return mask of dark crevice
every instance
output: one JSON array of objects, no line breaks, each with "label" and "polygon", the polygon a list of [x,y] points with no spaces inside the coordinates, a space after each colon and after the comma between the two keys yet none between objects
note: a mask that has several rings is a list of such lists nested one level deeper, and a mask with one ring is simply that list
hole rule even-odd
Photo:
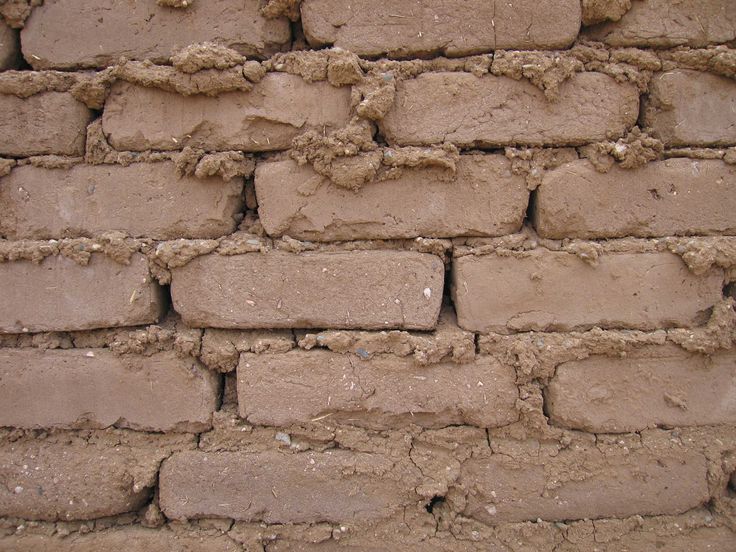
[{"label": "dark crevice", "polygon": [[435,495],[431,499],[425,506],[426,511],[430,513],[434,512],[434,508],[445,503],[445,496]]}]

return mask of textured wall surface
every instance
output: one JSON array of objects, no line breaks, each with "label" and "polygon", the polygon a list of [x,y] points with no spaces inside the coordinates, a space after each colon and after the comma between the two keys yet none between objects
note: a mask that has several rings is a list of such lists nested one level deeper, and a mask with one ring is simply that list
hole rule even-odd
[{"label": "textured wall surface", "polygon": [[736,551],[736,1],[713,0],[0,0],[0,550],[14,552],[341,552],[567,552]]}]

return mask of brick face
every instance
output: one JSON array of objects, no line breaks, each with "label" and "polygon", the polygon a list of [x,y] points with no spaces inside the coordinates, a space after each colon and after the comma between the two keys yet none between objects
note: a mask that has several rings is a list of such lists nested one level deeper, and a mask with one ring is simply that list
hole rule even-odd
[{"label": "brick face", "polygon": [[257,166],[255,182],[261,222],[269,235],[278,236],[286,234],[294,238],[321,241],[361,239],[385,239],[427,237],[494,236],[517,232],[521,227],[529,196],[523,177],[512,173],[510,162],[500,155],[463,155],[458,162],[456,174],[437,168],[405,169],[399,179],[370,182],[357,191],[348,190],[334,185],[307,166],[300,167],[293,161],[265,162]]},{"label": "brick face", "polygon": [[593,239],[631,236],[642,237],[685,235],[735,234],[736,230],[736,168],[719,160],[697,160],[676,158],[663,161],[651,162],[638,169],[624,169],[614,166],[606,173],[600,173],[587,161],[582,160],[569,163],[547,173],[537,193],[533,211],[534,225],[540,236],[553,239],[574,238]]},{"label": "brick face", "polygon": [[736,405],[732,399],[736,390],[736,357],[730,351],[709,356],[686,353],[675,347],[659,347],[622,358],[594,357],[578,361],[567,362],[559,365],[546,393],[547,407],[552,423],[591,432],[630,432],[661,426],[672,427],[736,423]]},{"label": "brick face", "polygon": [[118,165],[76,165],[69,169],[49,169],[27,166],[15,168],[8,177],[0,179],[0,201],[7,209],[0,225],[0,233],[12,239],[45,239],[65,237],[91,236],[107,231],[121,231],[131,236],[159,239],[190,238],[216,238],[234,231],[237,223],[236,216],[242,209],[243,180],[236,179],[226,182],[216,176],[203,179],[176,176],[173,162],[157,163],[135,163],[126,167]]},{"label": "brick face", "polygon": [[649,96],[644,99],[642,116],[643,122],[653,135],[669,146],[715,146],[736,144],[736,83],[731,79],[711,74],[687,70],[676,70],[656,75],[651,82]]},{"label": "brick face", "polygon": [[560,86],[560,99],[554,102],[547,100],[542,92],[528,81],[488,75],[481,78],[465,73],[450,73],[436,72],[398,83],[396,101],[380,125],[389,143],[399,145],[421,145],[448,142],[464,147],[488,147],[510,145],[574,145],[620,137],[636,122],[638,115],[638,93],[632,85],[616,83],[611,77],[598,73],[578,73]]},{"label": "brick face", "polygon": [[148,431],[202,431],[211,427],[211,415],[218,405],[219,379],[192,358],[180,358],[173,352],[163,352],[148,356],[117,356],[106,349],[43,350],[33,349],[0,349],[0,425],[24,428],[104,428],[112,426]]},{"label": "brick face", "polygon": [[50,0],[34,11],[22,33],[23,51],[26,60],[36,69],[90,67],[102,67],[116,63],[121,58],[138,60],[147,59],[166,64],[172,55],[187,45],[209,41],[224,44],[247,56],[267,56],[288,46],[290,39],[289,23],[285,19],[269,20],[259,15],[259,0],[214,0],[200,3],[196,1],[184,11],[158,5],[154,2],[128,2],[124,0],[102,0],[92,3],[81,0]]},{"label": "brick face", "polygon": [[488,427],[500,426],[514,422],[518,417],[515,406],[518,395],[515,384],[515,372],[511,367],[502,365],[490,357],[484,357],[468,364],[441,363],[425,367],[419,366],[410,358],[379,357],[364,361],[355,356],[323,351],[296,351],[278,355],[242,354],[238,370],[238,398],[240,415],[253,424],[283,426],[306,422],[325,416],[335,423],[340,422],[382,429],[413,424],[430,427],[466,424]]},{"label": "brick face", "polygon": [[460,3],[446,0],[431,0],[427,2],[408,2],[400,0],[381,1],[381,9],[376,9],[376,3],[369,0],[352,1],[347,7],[339,0],[307,0],[302,3],[302,18],[305,35],[312,46],[332,45],[366,56],[376,56],[387,54],[392,57],[418,56],[437,53],[452,56],[461,56],[487,52],[497,49],[554,49],[568,47],[577,36],[581,17],[580,1],[575,0],[555,0],[539,3],[526,0],[514,3],[467,0]]},{"label": "brick face", "polygon": [[214,255],[200,257],[173,271],[171,289],[174,307],[187,324],[197,327],[207,326],[229,328],[300,328],[432,329],[437,322],[442,296],[444,269],[441,259],[434,255],[411,252],[379,251],[293,254],[273,251],[265,254],[255,253],[229,257]]},{"label": "brick face", "polygon": [[[37,264],[27,261],[20,261],[0,263],[0,286],[4,291],[3,302],[5,307],[0,313],[0,332],[11,333],[49,331],[65,331],[145,324],[155,322],[163,312],[165,304],[159,285],[155,283],[149,273],[148,262],[141,254],[134,254],[129,265],[122,265],[101,254],[93,254],[87,267],[63,256],[52,256]],[[64,286],[63,292],[59,291],[60,284]]]},{"label": "brick face", "polygon": [[0,94],[0,111],[5,114],[0,120],[0,155],[17,157],[52,154],[78,156],[84,153],[86,134],[86,126],[93,116],[90,110],[67,93],[55,92],[45,92],[25,98]]},{"label": "brick face", "polygon": [[210,150],[270,151],[290,148],[293,138],[308,130],[323,130],[342,126],[349,121],[350,87],[337,88],[325,82],[308,83],[297,76],[281,73],[268,74],[249,92],[229,92],[216,97],[208,97],[200,95],[186,97],[157,89],[140,87],[123,82],[114,84],[103,115],[103,129],[111,145],[120,150],[143,151],[150,149],[161,150],[176,150],[189,146]]},{"label": "brick face", "polygon": [[574,254],[537,249],[517,256],[490,255],[477,257],[468,256],[455,259],[453,269],[453,295],[458,314],[458,324],[468,330],[486,332],[565,330],[589,328],[595,326],[607,328],[653,329],[676,326],[692,327],[703,323],[708,310],[721,298],[723,275],[718,269],[702,276],[695,276],[678,257],[669,253],[627,253],[606,255],[600,258],[598,267],[590,266]]}]

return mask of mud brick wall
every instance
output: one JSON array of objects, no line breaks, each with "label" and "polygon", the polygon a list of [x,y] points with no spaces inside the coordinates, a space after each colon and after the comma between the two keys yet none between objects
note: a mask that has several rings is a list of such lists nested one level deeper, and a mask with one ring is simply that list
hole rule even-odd
[{"label": "mud brick wall", "polygon": [[736,1],[719,0],[0,0],[0,550],[12,552],[380,552],[567,552],[736,551]]}]

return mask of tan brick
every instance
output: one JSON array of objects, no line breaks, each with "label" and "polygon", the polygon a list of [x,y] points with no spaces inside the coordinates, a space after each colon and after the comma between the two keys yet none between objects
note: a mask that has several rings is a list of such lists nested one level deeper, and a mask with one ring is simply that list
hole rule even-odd
[{"label": "tan brick", "polygon": [[122,82],[115,83],[107,100],[103,117],[103,129],[111,145],[119,150],[145,151],[149,149],[162,150],[176,150],[188,146],[211,150],[271,151],[290,148],[293,138],[309,130],[327,131],[344,125],[349,121],[351,87],[337,88],[326,82],[307,83],[300,77],[284,73],[270,73],[256,84],[251,92],[232,92],[213,97],[199,95],[187,97],[153,88],[145,88]]},{"label": "tan brick", "polygon": [[541,453],[532,461],[527,462],[501,455],[467,460],[462,466],[459,484],[463,489],[472,489],[462,514],[489,524],[541,520],[555,521],[612,517],[617,518],[639,515],[677,514],[705,504],[709,498],[706,476],[707,470],[705,458],[702,454],[682,450],[653,453],[642,450],[631,451],[627,454],[607,455],[593,448],[585,451],[575,447],[561,451],[557,456]]},{"label": "tan brick", "polygon": [[0,181],[0,201],[6,210],[0,225],[0,233],[11,239],[47,239],[65,237],[93,236],[108,231],[121,231],[131,236],[165,240],[180,238],[217,238],[231,233],[236,229],[242,205],[243,180],[238,178],[225,183],[220,177],[197,178],[177,176],[172,162],[156,163],[135,163],[128,166],[114,165],[76,165],[69,169],[49,169],[31,166],[18,167]]},{"label": "tan brick", "polygon": [[594,72],[577,74],[561,85],[559,99],[553,102],[546,99],[542,91],[528,81],[488,75],[479,78],[467,73],[423,73],[416,78],[398,83],[395,103],[379,125],[390,144],[405,145],[421,145],[449,142],[465,147],[488,147],[508,145],[574,145],[620,137],[637,121],[639,96],[634,85],[617,83],[609,76]]},{"label": "tan brick", "polygon": [[164,462],[159,476],[161,509],[167,517],[176,520],[197,518],[222,517],[245,521],[264,521],[268,523],[334,522],[367,520],[388,517],[408,503],[418,500],[412,489],[417,483],[418,471],[413,466],[397,473],[394,459],[375,454],[342,450],[298,453],[274,451],[256,453],[236,452],[208,453],[195,451],[176,454]]},{"label": "tan brick", "polygon": [[706,322],[708,310],[722,297],[723,272],[717,269],[700,276],[695,276],[678,256],[668,253],[623,253],[607,254],[600,257],[598,266],[591,266],[574,254],[537,249],[509,256],[490,255],[460,257],[453,262],[453,294],[460,326],[471,331],[562,331],[595,327],[642,329],[649,330],[666,327],[692,327]]},{"label": "tan brick", "polygon": [[674,2],[670,0],[644,0],[631,2],[631,9],[618,22],[609,22],[591,28],[583,32],[586,38],[602,41],[610,45],[615,46],[670,47],[681,45],[701,47],[711,44],[725,43],[736,39],[736,4],[728,0],[681,0]]},{"label": "tan brick", "polygon": [[432,0],[420,2],[408,2],[404,0],[383,0],[378,10],[374,0],[353,0],[347,6],[340,0],[305,0],[301,6],[303,27],[307,39],[312,46],[332,45],[366,56],[408,57],[435,54],[461,56],[487,52],[497,49],[545,49],[566,48],[575,40],[581,24],[581,9],[579,0],[553,0],[541,3],[525,0],[513,2],[489,2],[485,0],[466,0],[459,5],[451,0]]},{"label": "tan brick", "polygon": [[533,211],[534,225],[540,236],[553,239],[572,238],[612,238],[629,236],[650,237],[689,235],[736,234],[736,168],[719,160],[699,160],[675,158],[649,163],[637,169],[622,169],[616,164],[606,173],[600,173],[586,160],[572,162],[546,173],[537,193]]},{"label": "tan brick", "polygon": [[267,56],[288,47],[291,38],[289,24],[285,18],[270,21],[259,14],[259,0],[209,0],[205,2],[193,2],[185,9],[176,9],[160,6],[155,2],[129,2],[125,0],[100,0],[93,2],[82,0],[48,0],[31,14],[22,33],[23,52],[27,61],[36,69],[58,69],[103,67],[114,64],[122,58],[138,60],[147,59],[166,64],[172,54],[190,44],[205,42],[214,42],[230,47],[247,56]]},{"label": "tan brick", "polygon": [[621,357],[592,357],[559,365],[546,391],[546,403],[551,422],[565,427],[587,431],[609,433],[638,431],[659,426],[672,427],[736,423],[736,355],[729,351],[709,356],[688,353],[674,346],[647,349]]},{"label": "tan brick", "polygon": [[211,413],[218,407],[219,378],[192,358],[179,357],[175,352],[161,352],[150,356],[116,355],[107,349],[43,350],[29,349],[0,349],[0,425],[22,428],[105,428],[113,426],[146,431],[179,431],[198,432],[211,428]]},{"label": "tan brick", "polygon": [[318,241],[428,237],[499,236],[519,231],[525,215],[529,194],[523,176],[512,174],[509,160],[499,155],[464,155],[458,163],[456,175],[439,168],[408,169],[396,180],[370,182],[356,192],[336,186],[316,173],[310,166],[300,167],[292,160],[262,163],[257,166],[255,181],[260,219],[267,233],[273,236],[287,235],[294,238]]},{"label": "tan brick", "polygon": [[[727,551],[733,548],[736,541],[736,534],[725,527],[703,527],[683,532],[681,526],[677,529],[683,533],[672,535],[662,535],[652,531],[639,530],[628,534],[619,539],[613,540],[602,545],[596,540],[592,538],[587,539],[591,546],[590,550],[596,550],[602,552],[647,552],[664,549],[668,552],[706,552]],[[562,547],[559,552],[572,552],[577,549]]]},{"label": "tan brick", "polygon": [[458,364],[449,362],[420,366],[413,359],[384,355],[368,360],[361,360],[353,355],[314,350],[268,355],[242,354],[238,370],[238,398],[240,415],[251,423],[258,425],[285,426],[328,417],[331,423],[345,423],[379,429],[402,427],[411,424],[427,427],[441,427],[465,424],[486,427],[502,426],[516,421],[519,417],[515,407],[518,397],[514,368],[500,363],[492,357],[480,357],[472,363]]},{"label": "tan brick", "polygon": [[18,32],[12,29],[2,20],[0,20],[0,70],[11,69],[16,67],[20,57],[20,47],[19,43]]},{"label": "tan brick", "polygon": [[0,548],[6,552],[98,552],[118,550],[129,552],[239,552],[243,549],[227,536],[193,532],[172,531],[166,528],[148,529],[137,526],[127,526],[84,534],[76,532],[66,536],[54,536],[39,534],[20,534],[0,539]]},{"label": "tan brick", "polygon": [[174,308],[188,325],[196,327],[248,328],[284,328],[431,329],[436,325],[441,303],[444,275],[443,261],[435,255],[402,251],[362,251],[295,254],[274,251],[266,253],[253,253],[235,256],[208,255],[197,258],[182,267],[173,270],[171,290]]},{"label": "tan brick", "polygon": [[77,101],[69,93],[45,92],[25,98],[0,94],[0,112],[4,113],[0,120],[0,155],[16,157],[51,154],[79,156],[84,153],[87,123],[92,119],[92,113],[85,105]]},{"label": "tan brick", "polygon": [[129,265],[123,265],[101,254],[92,254],[89,264],[83,267],[65,256],[50,256],[39,264],[28,261],[17,261],[0,263],[0,289],[4,290],[2,298],[3,308],[0,312],[0,332],[8,333],[82,330],[96,328],[139,325],[155,322],[165,309],[165,304],[160,287],[150,275],[147,259],[143,255],[134,254]]},{"label": "tan brick", "polygon": [[736,144],[736,81],[725,77],[691,70],[674,70],[656,75],[651,81],[649,95],[644,97],[642,116],[645,127],[653,135],[669,146],[711,146]]},{"label": "tan brick", "polygon": [[83,520],[116,515],[137,510],[146,504],[151,496],[159,463],[174,450],[193,444],[192,438],[183,436],[173,439],[169,436],[142,435],[131,443],[119,442],[114,437],[92,436],[88,442],[70,437],[68,441],[49,442],[39,439],[11,442],[7,440],[0,446],[0,471],[4,481],[0,488],[0,516],[15,517],[31,520]]}]

